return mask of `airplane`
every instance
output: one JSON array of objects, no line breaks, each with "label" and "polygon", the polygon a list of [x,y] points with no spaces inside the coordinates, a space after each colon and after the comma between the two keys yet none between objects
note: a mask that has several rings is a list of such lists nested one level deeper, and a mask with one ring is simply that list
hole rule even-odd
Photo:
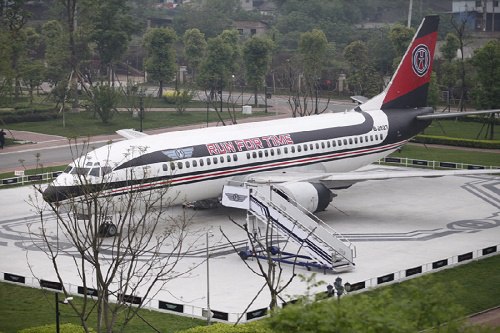
[{"label": "airplane", "polygon": [[[299,118],[283,119],[149,135],[131,130],[117,131],[128,140],[116,142],[94,150],[74,160],[43,192],[45,202],[60,204],[83,197],[91,184],[91,190],[106,198],[122,196],[134,192],[169,189],[172,199],[170,205],[220,197],[224,185],[233,182],[251,182],[257,184],[278,184],[283,191],[312,212],[324,210],[334,197],[332,190],[346,188],[359,181],[408,177],[429,177],[451,175],[496,173],[500,170],[427,170],[372,172],[353,172],[394,152],[431,124],[433,119],[450,117],[449,113],[439,114],[426,105],[438,28],[439,16],[427,16],[423,20],[390,82],[382,93],[343,113],[326,113]],[[452,114],[453,117],[496,112],[500,110],[483,110]]]}]

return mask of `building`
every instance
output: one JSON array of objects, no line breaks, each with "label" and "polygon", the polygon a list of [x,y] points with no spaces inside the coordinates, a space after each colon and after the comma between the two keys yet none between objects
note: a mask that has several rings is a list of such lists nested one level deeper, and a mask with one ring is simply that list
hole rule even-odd
[{"label": "building", "polygon": [[453,1],[452,6],[452,12],[455,18],[463,21],[467,20],[467,25],[471,30],[487,32],[496,32],[500,31],[500,9],[499,0],[464,0],[459,1]]}]

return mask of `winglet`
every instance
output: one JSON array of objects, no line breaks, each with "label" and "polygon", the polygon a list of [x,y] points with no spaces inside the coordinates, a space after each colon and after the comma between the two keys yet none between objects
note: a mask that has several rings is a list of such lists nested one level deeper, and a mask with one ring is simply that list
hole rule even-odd
[{"label": "winglet", "polygon": [[146,133],[135,131],[137,130],[131,129],[120,129],[122,130],[118,130],[115,132],[126,139],[132,139],[141,137],[148,136]]},{"label": "winglet", "polygon": [[414,37],[410,45],[402,59],[386,90],[386,94],[382,103],[382,109],[423,107],[427,106],[427,97],[429,84],[431,75],[439,21],[439,16],[427,16],[423,20]]}]

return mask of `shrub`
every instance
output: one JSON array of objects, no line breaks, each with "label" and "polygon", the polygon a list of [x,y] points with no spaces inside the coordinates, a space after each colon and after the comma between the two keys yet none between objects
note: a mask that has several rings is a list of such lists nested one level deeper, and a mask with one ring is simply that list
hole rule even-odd
[{"label": "shrub", "polygon": [[193,96],[193,92],[183,89],[185,90],[168,90],[163,93],[163,99],[164,99],[166,103],[175,105],[188,103],[192,100]]}]

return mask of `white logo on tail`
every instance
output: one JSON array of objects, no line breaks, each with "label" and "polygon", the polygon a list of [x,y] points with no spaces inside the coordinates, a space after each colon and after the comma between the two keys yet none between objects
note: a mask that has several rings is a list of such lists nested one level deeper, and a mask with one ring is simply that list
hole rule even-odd
[{"label": "white logo on tail", "polygon": [[412,66],[413,70],[417,75],[421,77],[425,75],[429,69],[430,63],[430,52],[427,46],[423,44],[419,44],[412,52]]}]

